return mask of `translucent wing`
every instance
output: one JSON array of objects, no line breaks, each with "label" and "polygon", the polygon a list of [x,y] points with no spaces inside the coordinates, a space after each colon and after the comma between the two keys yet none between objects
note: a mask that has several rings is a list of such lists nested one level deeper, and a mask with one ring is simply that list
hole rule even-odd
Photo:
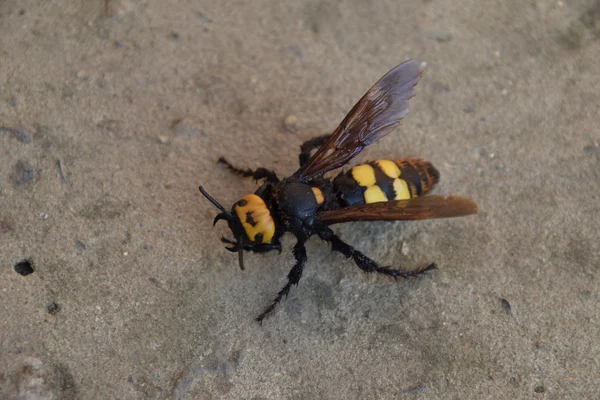
[{"label": "translucent wing", "polygon": [[395,128],[408,112],[409,108],[409,99],[414,96],[414,88],[423,73],[423,66],[413,60],[409,60],[395,67],[380,79],[358,102],[347,115],[328,140],[294,175],[299,178],[311,178],[340,167],[345,164],[367,146],[384,136]]},{"label": "translucent wing", "polygon": [[476,214],[478,210],[475,202],[471,199],[467,197],[451,196],[447,197],[436,195],[421,197],[406,200],[401,200],[355,205],[339,209],[321,212],[318,215],[318,219],[327,225],[355,221],[396,220],[421,220],[426,219],[449,218]]}]

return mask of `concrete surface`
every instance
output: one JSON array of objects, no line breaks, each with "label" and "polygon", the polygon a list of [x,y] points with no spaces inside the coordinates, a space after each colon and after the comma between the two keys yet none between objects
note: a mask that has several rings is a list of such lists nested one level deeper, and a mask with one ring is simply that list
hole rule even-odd
[{"label": "concrete surface", "polygon": [[[265,1],[4,0],[0,2],[0,399],[600,399],[600,232],[600,124],[600,3],[594,1],[514,0]],[[257,187],[214,163],[223,154],[240,166],[269,166],[284,175],[294,172],[301,142],[334,128],[368,87],[392,67],[410,57],[428,62],[428,66],[404,125],[371,148],[368,158],[418,156],[432,161],[443,174],[438,193],[469,195],[479,203],[480,215],[461,219],[407,223],[363,223],[337,227],[341,236],[382,263],[414,268],[435,260],[441,268],[423,278],[395,283],[384,277],[364,274],[315,238],[308,245],[309,261],[300,285],[262,327],[253,320],[281,287],[293,262],[289,237],[282,254],[247,255],[245,272],[218,240],[226,225],[210,226],[217,210],[198,194],[199,183],[227,206]],[[23,277],[13,267],[26,258],[35,272]],[[283,126],[287,116],[298,118],[295,134]]]}]

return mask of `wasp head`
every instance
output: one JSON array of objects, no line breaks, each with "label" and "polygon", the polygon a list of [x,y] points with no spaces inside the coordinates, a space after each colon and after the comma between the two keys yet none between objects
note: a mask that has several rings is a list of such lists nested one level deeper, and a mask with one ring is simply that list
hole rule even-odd
[{"label": "wasp head", "polygon": [[275,225],[269,209],[262,198],[254,194],[247,195],[233,205],[231,211],[228,211],[221,205],[200,186],[201,193],[222,212],[215,217],[213,222],[213,226],[220,220],[226,220],[234,237],[233,241],[222,236],[221,241],[230,245],[225,248],[229,251],[237,252],[239,256],[240,269],[244,269],[243,260],[243,249],[252,250],[254,246],[269,244],[274,236],[275,230]]}]

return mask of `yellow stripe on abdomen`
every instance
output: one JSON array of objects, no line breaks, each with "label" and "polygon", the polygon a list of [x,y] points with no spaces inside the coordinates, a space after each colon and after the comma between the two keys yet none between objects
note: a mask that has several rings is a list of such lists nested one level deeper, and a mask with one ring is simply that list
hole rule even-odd
[{"label": "yellow stripe on abdomen", "polygon": [[398,179],[394,179],[393,184],[393,188],[395,193],[395,197],[394,200],[406,200],[411,198],[411,195],[407,182],[402,179],[396,178]]},{"label": "yellow stripe on abdomen", "polygon": [[360,186],[368,188],[376,184],[375,172],[372,166],[368,164],[363,164],[353,167],[351,170],[351,176]]},{"label": "yellow stripe on abdomen", "polygon": [[439,181],[439,172],[428,162],[411,158],[396,160],[378,160],[356,166],[344,174],[346,178],[340,178],[338,181],[343,192],[342,196],[348,204],[371,203],[398,200],[405,200],[424,195]]},{"label": "yellow stripe on abdomen", "polygon": [[380,169],[384,174],[393,179],[397,178],[400,176],[401,172],[399,167],[394,161],[388,160],[377,160],[379,161],[375,161],[375,163]]},{"label": "yellow stripe on abdomen", "polygon": [[387,197],[380,187],[376,185],[371,185],[373,186],[368,187],[364,193],[364,195],[365,203],[369,203],[382,202],[388,201]]}]

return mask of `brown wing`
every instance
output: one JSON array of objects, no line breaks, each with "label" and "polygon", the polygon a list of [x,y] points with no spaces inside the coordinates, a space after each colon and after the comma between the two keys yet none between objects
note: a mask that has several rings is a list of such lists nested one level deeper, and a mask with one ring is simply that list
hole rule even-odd
[{"label": "brown wing", "polygon": [[318,219],[322,222],[328,225],[347,222],[356,221],[395,220],[416,220],[459,217],[477,213],[477,205],[473,200],[467,197],[451,196],[447,197],[436,195],[421,197],[408,200],[401,200],[355,205],[339,209],[321,212],[318,215]]},{"label": "brown wing", "polygon": [[347,115],[325,144],[293,175],[297,177],[311,178],[342,166],[359,153],[363,148],[384,136],[395,128],[408,112],[409,108],[409,99],[414,96],[414,88],[423,73],[423,66],[413,60],[409,60],[395,67],[379,80],[358,102]]}]

